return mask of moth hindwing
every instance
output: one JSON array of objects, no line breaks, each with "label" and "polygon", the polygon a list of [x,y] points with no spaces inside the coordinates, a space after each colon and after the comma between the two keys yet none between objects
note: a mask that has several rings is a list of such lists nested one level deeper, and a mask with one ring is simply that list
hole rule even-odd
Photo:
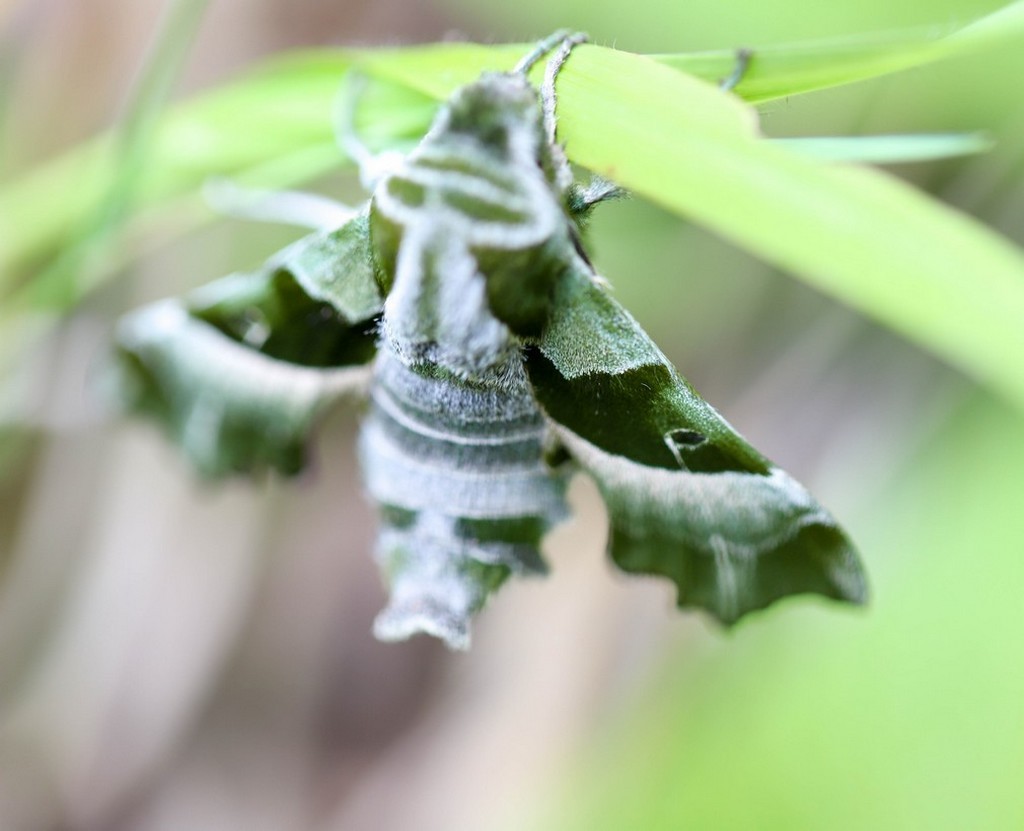
[{"label": "moth hindwing", "polygon": [[[369,204],[338,230],[308,237],[272,260],[257,274],[227,278],[174,307],[175,321],[149,328],[143,312],[124,326],[120,350],[135,382],[137,400],[163,420],[194,459],[213,473],[268,464],[289,471],[298,466],[306,435],[320,406],[341,392],[368,389],[370,402],[358,443],[367,490],[380,507],[381,527],[376,554],[391,590],[390,604],[374,625],[378,637],[395,640],[425,631],[460,649],[468,645],[470,618],[509,575],[544,572],[541,538],[568,513],[564,498],[567,476],[577,467],[593,476],[608,507],[610,556],[625,571],[666,575],[676,584],[679,605],[701,607],[727,624],[786,595],[810,592],[857,603],[865,597],[864,576],[853,548],[831,516],[798,484],[746,443],[685,381],[597,277],[580,243],[580,222],[596,203],[618,193],[608,182],[576,185],[555,135],[555,78],[581,36],[557,33],[524,58],[512,73],[488,73],[451,95],[418,147],[385,171],[351,133],[342,138],[373,188]],[[530,66],[552,51],[540,92],[526,79]],[[369,382],[359,387],[354,378],[368,364]]]}]

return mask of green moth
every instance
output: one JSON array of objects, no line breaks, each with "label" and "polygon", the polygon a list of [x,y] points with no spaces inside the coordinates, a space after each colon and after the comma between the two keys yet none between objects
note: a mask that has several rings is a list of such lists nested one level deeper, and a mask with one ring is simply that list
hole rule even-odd
[{"label": "green moth", "polygon": [[[358,445],[367,490],[379,507],[381,524],[376,554],[392,598],[375,623],[376,636],[389,641],[427,632],[460,649],[469,645],[469,619],[508,576],[545,571],[539,548],[546,531],[566,516],[565,489],[570,474],[580,468],[595,479],[608,509],[610,557],[623,571],[666,576],[676,584],[679,606],[702,608],[726,624],[788,595],[807,592],[856,603],[865,600],[865,581],[856,553],[842,530],[805,489],[743,440],[685,381],[595,273],[581,242],[581,225],[594,206],[618,191],[605,181],[577,185],[555,136],[555,78],[581,37],[556,32],[507,73],[489,73],[453,93],[418,146],[404,158],[370,156],[352,135],[346,141],[373,193],[368,202],[280,252],[254,273],[230,275],[179,300],[166,300],[129,315],[119,327],[117,350],[122,392],[129,406],[159,419],[203,473],[215,475],[271,468],[290,474],[302,468],[311,430],[323,409],[346,395],[369,399]],[[540,92],[527,80],[527,70],[553,50]]]}]

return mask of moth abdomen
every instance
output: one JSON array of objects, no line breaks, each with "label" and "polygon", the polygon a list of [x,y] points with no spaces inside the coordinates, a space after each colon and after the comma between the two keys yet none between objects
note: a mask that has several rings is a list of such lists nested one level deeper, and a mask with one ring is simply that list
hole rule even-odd
[{"label": "moth abdomen", "polygon": [[361,429],[360,452],[367,489],[383,510],[377,555],[392,589],[392,601],[377,630],[385,638],[405,637],[417,630],[443,636],[453,646],[463,645],[468,618],[509,574],[544,572],[539,546],[545,532],[566,515],[564,472],[551,470],[543,459],[549,431],[520,372],[518,385],[511,388],[468,383],[429,366],[409,367],[384,347],[376,362],[370,412]]},{"label": "moth abdomen", "polygon": [[439,510],[456,518],[477,519],[536,517],[557,521],[564,514],[563,481],[543,462],[548,428],[522,379],[517,390],[475,386],[451,377],[433,377],[408,366],[384,348],[376,362],[371,397],[371,412],[363,427],[361,445],[370,494],[383,503],[410,510]]}]

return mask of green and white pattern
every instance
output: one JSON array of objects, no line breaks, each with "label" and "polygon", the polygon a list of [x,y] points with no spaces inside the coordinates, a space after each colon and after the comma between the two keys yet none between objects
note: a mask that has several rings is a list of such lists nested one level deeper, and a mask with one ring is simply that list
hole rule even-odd
[{"label": "green and white pattern", "polygon": [[[290,473],[301,467],[310,430],[322,408],[342,395],[369,392],[370,405],[359,442],[366,487],[380,508],[382,526],[376,554],[391,590],[391,603],[375,623],[377,637],[398,640],[425,631],[460,649],[469,645],[469,619],[509,575],[543,573],[540,540],[567,512],[563,494],[569,474],[578,467],[594,477],[609,509],[611,557],[625,571],[664,575],[677,585],[679,605],[701,607],[727,624],[786,595],[809,592],[856,603],[865,600],[865,581],[855,552],[840,528],[803,487],[753,449],[684,381],[628,313],[613,300],[581,247],[581,223],[597,203],[618,193],[608,182],[577,186],[554,136],[554,81],[578,37],[559,33],[543,43],[512,72],[488,74],[455,92],[415,151],[387,164],[357,151],[374,191],[367,205],[336,230],[314,234],[289,247],[254,275],[232,275],[180,302],[166,301],[127,318],[119,342],[121,377],[130,404],[159,418],[203,471],[213,474],[271,467]],[[541,92],[525,76],[531,65],[554,48]]]}]

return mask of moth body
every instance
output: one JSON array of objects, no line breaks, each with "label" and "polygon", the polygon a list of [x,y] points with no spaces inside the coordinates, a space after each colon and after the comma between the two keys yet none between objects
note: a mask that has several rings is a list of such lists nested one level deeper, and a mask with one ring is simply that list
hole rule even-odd
[{"label": "moth body", "polygon": [[520,76],[490,75],[462,90],[442,113],[422,144],[374,190],[370,211],[371,238],[387,291],[369,412],[359,444],[368,491],[380,506],[383,527],[376,554],[391,585],[391,602],[374,629],[380,637],[394,640],[425,629],[459,648],[467,644],[466,622],[492,589],[509,574],[544,570],[538,547],[544,532],[567,513],[564,501],[565,478],[543,462],[549,430],[525,377],[521,336],[542,327],[568,234],[561,198],[544,169],[544,142],[537,94]]},{"label": "moth body", "polygon": [[409,367],[388,348],[382,348],[376,359],[370,409],[360,432],[360,454],[366,488],[379,506],[382,529],[376,555],[391,587],[391,603],[378,619],[374,631],[385,640],[403,639],[417,631],[427,631],[459,649],[468,645],[468,618],[508,575],[545,572],[538,545],[546,531],[567,514],[564,498],[566,474],[549,469],[543,458],[549,430],[524,379],[516,387],[471,385],[452,377],[432,377],[425,366]]},{"label": "moth body", "polygon": [[[369,395],[359,448],[366,488],[381,512],[377,553],[392,599],[374,626],[379,638],[396,641],[424,631],[457,648],[468,647],[470,618],[509,575],[543,572],[540,540],[566,514],[565,487],[571,469],[593,476],[608,511],[608,555],[625,572],[664,576],[675,586],[678,606],[702,608],[726,625],[790,595],[808,593],[860,604],[867,596],[865,577],[854,547],[836,521],[807,491],[744,440],[685,380],[598,276],[579,242],[582,216],[619,190],[600,179],[578,186],[555,136],[555,78],[580,36],[562,32],[543,41],[508,74],[490,73],[454,92],[415,151],[386,168],[355,140],[349,147],[373,193],[339,228],[320,229],[278,253],[253,274],[231,275],[189,296],[136,313],[122,326],[119,351],[125,401],[160,420],[202,470],[211,475],[273,467],[291,474],[302,467],[315,418],[342,395]],[[539,94],[525,77],[531,66],[552,52]]]}]

